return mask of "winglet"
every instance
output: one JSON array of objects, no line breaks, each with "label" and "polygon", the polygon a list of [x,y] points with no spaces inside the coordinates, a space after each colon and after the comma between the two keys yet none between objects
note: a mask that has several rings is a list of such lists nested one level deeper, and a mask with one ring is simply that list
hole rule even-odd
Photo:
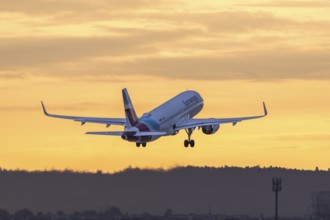
[{"label": "winglet", "polygon": [[44,114],[48,116],[49,115],[48,112],[47,112],[45,107],[42,101],[41,102]]},{"label": "winglet", "polygon": [[265,103],[266,102],[263,102],[264,114],[264,116],[267,116],[268,114],[267,109]]}]

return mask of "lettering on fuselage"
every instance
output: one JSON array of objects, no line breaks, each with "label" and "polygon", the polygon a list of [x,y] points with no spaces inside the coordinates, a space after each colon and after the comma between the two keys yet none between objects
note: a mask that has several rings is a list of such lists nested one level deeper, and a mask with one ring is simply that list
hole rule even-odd
[{"label": "lettering on fuselage", "polygon": [[186,107],[194,103],[198,103],[198,99],[197,95],[195,95],[190,98],[186,100],[182,101]]}]

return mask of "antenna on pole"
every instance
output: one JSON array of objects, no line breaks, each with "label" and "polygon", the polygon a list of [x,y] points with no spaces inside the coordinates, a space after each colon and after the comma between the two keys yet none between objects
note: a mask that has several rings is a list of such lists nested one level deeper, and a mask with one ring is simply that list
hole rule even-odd
[{"label": "antenna on pole", "polygon": [[282,190],[282,179],[280,178],[272,178],[272,189],[275,193],[275,220],[278,220],[278,192]]}]

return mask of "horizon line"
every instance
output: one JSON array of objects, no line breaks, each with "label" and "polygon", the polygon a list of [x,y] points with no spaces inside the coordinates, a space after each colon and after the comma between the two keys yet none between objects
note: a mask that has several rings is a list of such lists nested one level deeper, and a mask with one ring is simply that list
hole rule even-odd
[{"label": "horizon line", "polygon": [[100,169],[94,171],[90,170],[81,170],[68,168],[62,169],[50,168],[52,169],[43,168],[45,169],[35,169],[13,168],[5,168],[0,166],[0,172],[23,172],[32,173],[55,172],[62,173],[69,172],[67,173],[90,174],[114,174],[123,173],[130,170],[153,171],[164,172],[168,172],[180,168],[195,168],[199,169],[203,168],[210,169],[224,169],[228,168],[249,169],[264,169],[262,170],[271,169],[282,169],[286,170],[299,171],[326,172],[330,172],[330,168],[326,169],[322,169],[317,166],[313,169],[296,168],[292,168],[279,166],[262,166],[258,165],[250,166],[237,166],[233,165],[211,166],[185,165],[172,166],[167,168],[161,167],[156,168],[132,166],[130,165],[120,170],[109,171],[105,171]]}]

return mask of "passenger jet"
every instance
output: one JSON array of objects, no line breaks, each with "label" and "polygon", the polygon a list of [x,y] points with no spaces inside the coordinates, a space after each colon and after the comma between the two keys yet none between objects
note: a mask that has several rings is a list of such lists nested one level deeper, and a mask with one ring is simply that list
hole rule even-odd
[{"label": "passenger jet", "polygon": [[195,91],[186,91],[179,94],[151,111],[143,114],[141,117],[138,117],[135,111],[127,90],[125,87],[122,92],[125,114],[125,118],[106,118],[90,117],[70,116],[51,114],[47,112],[43,102],[41,102],[44,114],[51,117],[57,118],[68,119],[79,122],[83,125],[86,123],[93,123],[104,124],[107,128],[111,125],[117,125],[124,126],[124,131],[106,131],[88,132],[85,134],[98,135],[102,135],[119,136],[123,139],[130,142],[135,142],[137,147],[141,146],[146,147],[147,142],[154,141],[163,136],[176,135],[179,131],[184,129],[186,131],[188,138],[184,142],[184,147],[195,147],[195,141],[191,139],[192,133],[196,128],[201,129],[203,133],[208,135],[216,133],[219,129],[221,124],[231,123],[234,127],[239,122],[246,120],[261,118],[267,116],[267,111],[264,101],[263,104],[264,115],[233,118],[213,118],[201,119],[193,118],[202,110],[204,103],[202,97]]}]

